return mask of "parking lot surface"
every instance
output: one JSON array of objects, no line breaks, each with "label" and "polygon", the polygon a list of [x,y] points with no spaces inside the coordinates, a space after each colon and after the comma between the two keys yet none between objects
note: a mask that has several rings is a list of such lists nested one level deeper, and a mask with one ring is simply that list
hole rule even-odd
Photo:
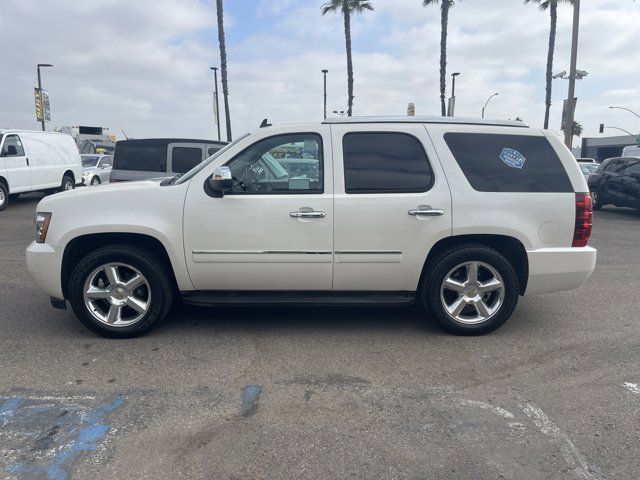
[{"label": "parking lot surface", "polygon": [[177,306],[166,321],[142,339],[108,340],[92,335],[67,311],[54,310],[26,273],[23,251],[33,236],[32,216],[39,195],[29,195],[13,202],[0,216],[0,479],[188,478],[193,479],[339,479],[343,478],[410,479],[633,479],[640,474],[640,212],[609,207],[595,213],[592,245],[600,251],[595,275],[579,290],[521,299],[510,322],[489,336],[466,338],[447,335],[421,317],[418,309],[288,308],[205,309]]}]

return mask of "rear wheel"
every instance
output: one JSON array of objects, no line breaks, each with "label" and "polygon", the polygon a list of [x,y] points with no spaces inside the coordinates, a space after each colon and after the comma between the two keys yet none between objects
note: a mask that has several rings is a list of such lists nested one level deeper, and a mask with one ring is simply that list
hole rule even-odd
[{"label": "rear wheel", "polygon": [[0,182],[0,211],[4,210],[8,204],[9,200],[9,194],[7,186],[2,182]]},{"label": "rear wheel", "polygon": [[103,336],[114,338],[134,337],[144,334],[165,317],[171,306],[173,298],[173,290],[169,272],[162,260],[142,249],[129,245],[115,245],[101,248],[81,259],[71,274],[68,290],[68,297],[76,316],[87,328]]},{"label": "rear wheel", "polygon": [[62,180],[61,186],[60,188],[60,192],[64,191],[73,190],[75,187],[75,183],[72,177],[65,175]]},{"label": "rear wheel", "polygon": [[462,335],[479,335],[491,332],[506,322],[513,312],[517,303],[519,292],[517,276],[509,261],[496,250],[480,245],[468,245],[450,249],[439,256],[432,264],[425,275],[422,297],[427,310],[442,328],[451,333]]}]

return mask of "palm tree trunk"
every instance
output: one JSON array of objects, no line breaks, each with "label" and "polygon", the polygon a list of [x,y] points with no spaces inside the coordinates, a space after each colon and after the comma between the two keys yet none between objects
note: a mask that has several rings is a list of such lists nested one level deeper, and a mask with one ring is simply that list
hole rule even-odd
[{"label": "palm tree trunk", "polygon": [[228,96],[228,87],[227,64],[226,50],[223,17],[223,0],[216,0],[218,32],[218,36],[220,52],[221,68],[221,77],[225,112],[227,141],[230,142],[232,139],[230,115]]},{"label": "palm tree trunk", "polygon": [[552,0],[549,4],[550,16],[550,26],[549,43],[546,72],[546,93],[545,106],[544,129],[548,129],[549,125],[549,119],[551,103],[552,89],[553,62],[554,56],[557,22],[557,1]]},{"label": "palm tree trunk", "polygon": [[351,118],[353,111],[353,98],[354,100],[353,91],[354,83],[352,57],[350,13],[348,4],[348,0],[343,0],[343,13],[344,21],[345,39],[347,62],[347,72],[348,94],[347,115]]},{"label": "palm tree trunk", "polygon": [[441,112],[442,116],[446,116],[446,68],[447,62],[446,58],[447,42],[448,17],[449,11],[449,0],[442,0],[441,5],[441,41],[440,64],[440,86]]}]

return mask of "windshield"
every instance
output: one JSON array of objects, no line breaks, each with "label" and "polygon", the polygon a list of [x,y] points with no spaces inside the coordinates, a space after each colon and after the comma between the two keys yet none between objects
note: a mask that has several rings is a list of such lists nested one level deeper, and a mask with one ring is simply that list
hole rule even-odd
[{"label": "windshield", "polygon": [[96,166],[97,163],[100,158],[100,156],[94,155],[82,155],[82,166],[85,167],[92,167]]},{"label": "windshield", "polygon": [[594,172],[598,169],[599,165],[595,164],[590,164],[588,165],[582,165],[581,167],[583,174],[589,174]]},{"label": "windshield", "polygon": [[213,161],[230,148],[235,145],[240,141],[249,136],[251,134],[247,133],[228,144],[223,147],[201,163],[196,166],[183,175],[178,178],[173,184],[181,184],[189,180],[199,172],[206,167]]}]

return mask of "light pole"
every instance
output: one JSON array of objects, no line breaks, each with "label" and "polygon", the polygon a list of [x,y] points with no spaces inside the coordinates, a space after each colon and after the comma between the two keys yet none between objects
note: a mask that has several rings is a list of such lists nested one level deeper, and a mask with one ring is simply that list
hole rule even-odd
[{"label": "light pole", "polygon": [[328,71],[327,69],[323,69],[322,71],[323,75],[324,92],[323,101],[323,113],[325,121],[327,117],[327,75]]},{"label": "light pole", "polygon": [[603,124],[602,128],[603,130],[606,129],[614,129],[622,131],[629,135],[637,138],[638,136],[635,135],[627,130],[624,129],[619,127],[611,126],[604,126]]},{"label": "light pole", "polygon": [[615,106],[609,106],[609,109],[620,109],[625,110],[631,113],[637,117],[640,118],[640,115],[634,111],[630,109],[625,107]]},{"label": "light pole", "polygon": [[218,67],[213,67],[213,66],[209,69],[214,71],[214,98],[215,118],[217,126],[218,141],[222,140],[221,139],[219,108],[218,95],[218,90],[217,73]]},{"label": "light pole", "polygon": [[52,64],[37,64],[37,73],[38,85],[38,89],[40,93],[40,96],[42,108],[42,116],[41,123],[42,131],[45,131],[45,121],[44,106],[42,103],[42,88],[41,77],[40,68],[50,67],[54,67],[53,66]]},{"label": "light pole", "polygon": [[482,117],[484,120],[485,116],[485,111],[488,104],[492,98],[499,95],[499,93],[497,92],[489,96],[484,105],[482,109]]},{"label": "light pole", "polygon": [[572,37],[571,60],[569,78],[569,84],[567,104],[567,117],[565,125],[565,145],[570,149],[572,148],[575,99],[575,84],[576,76],[579,29],[580,0],[573,0],[573,22]]},{"label": "light pole", "polygon": [[452,80],[452,92],[451,97],[449,101],[448,115],[446,115],[452,117],[454,116],[455,104],[455,87],[456,77],[460,75],[462,73],[460,72],[455,72],[451,74]]}]

